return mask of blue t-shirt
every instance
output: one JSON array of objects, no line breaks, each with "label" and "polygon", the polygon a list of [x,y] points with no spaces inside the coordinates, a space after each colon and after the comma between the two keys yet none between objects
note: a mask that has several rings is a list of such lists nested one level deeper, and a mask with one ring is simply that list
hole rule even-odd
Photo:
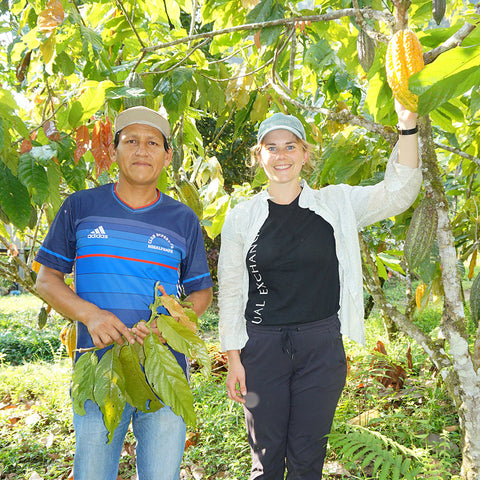
[{"label": "blue t-shirt", "polygon": [[[109,184],[92,189],[79,191],[67,198],[58,212],[36,257],[37,262],[64,273],[71,273],[74,267],[76,293],[82,298],[113,313],[129,328],[141,320],[149,321],[150,315],[149,305],[153,302],[155,285],[158,281],[165,289],[167,294],[186,294],[211,287],[213,283],[209,272],[200,225],[195,213],[187,206],[161,193],[153,204],[138,208],[132,208],[120,199],[115,190],[115,184]],[[86,326],[77,321],[77,348],[88,348],[94,346]],[[183,368],[185,360],[175,355]],[[104,353],[98,350],[99,357]]]}]

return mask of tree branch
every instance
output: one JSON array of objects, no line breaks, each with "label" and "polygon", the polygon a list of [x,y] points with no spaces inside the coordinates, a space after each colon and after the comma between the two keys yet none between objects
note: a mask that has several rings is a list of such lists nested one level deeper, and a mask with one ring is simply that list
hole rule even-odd
[{"label": "tree branch", "polygon": [[443,43],[437,47],[423,54],[425,64],[431,63],[439,56],[443,53],[449,50],[461,45],[465,39],[465,38],[477,27],[466,22],[459,30]]},{"label": "tree branch", "polygon": [[458,148],[434,142],[434,145],[438,148],[443,149],[450,152],[455,154],[461,157],[469,160],[474,162],[475,163],[480,166],[480,158],[474,156],[466,153],[459,149]]},{"label": "tree branch", "polygon": [[[466,22],[459,30],[443,43],[437,47],[433,49],[428,52],[424,53],[424,60],[425,64],[431,63],[440,55],[446,51],[461,45],[465,39],[477,26],[479,23],[478,21],[476,26]],[[475,12],[480,15],[480,2],[475,7]]]},{"label": "tree branch", "polygon": [[132,20],[129,16],[122,1],[120,0],[116,0],[117,4],[118,4],[130,27],[133,31],[137,38],[142,48],[142,50],[145,50],[145,45],[142,40]]},{"label": "tree branch", "polygon": [[164,74],[169,72],[175,69],[185,63],[188,59],[196,50],[200,48],[204,45],[210,40],[208,39],[204,39],[203,41],[198,44],[194,47],[188,52],[185,55],[182,59],[172,66],[165,70],[154,70],[150,72],[143,72],[146,74],[154,73],[157,74]]},{"label": "tree branch", "polygon": [[[355,16],[355,9],[349,8],[318,15],[302,16],[292,17],[268,21],[249,24],[245,24],[210,32],[205,32],[200,34],[192,35],[172,41],[149,47],[142,49],[146,52],[152,52],[170,47],[176,45],[184,43],[188,43],[194,40],[205,38],[213,38],[220,35],[228,34],[240,31],[260,30],[269,27],[285,25],[294,25],[298,22],[319,22],[339,20],[344,17]],[[368,9],[363,10],[364,17],[387,23],[389,25],[394,25],[393,16],[384,12]]]},{"label": "tree branch", "polygon": [[349,110],[345,109],[338,112],[334,112],[329,109],[307,105],[293,98],[276,84],[272,80],[271,86],[279,96],[293,105],[302,110],[324,115],[328,120],[332,120],[340,123],[354,125],[364,128],[383,137],[392,145],[394,145],[398,139],[398,134],[390,127],[386,127],[380,124],[371,121],[363,117],[352,114]]}]

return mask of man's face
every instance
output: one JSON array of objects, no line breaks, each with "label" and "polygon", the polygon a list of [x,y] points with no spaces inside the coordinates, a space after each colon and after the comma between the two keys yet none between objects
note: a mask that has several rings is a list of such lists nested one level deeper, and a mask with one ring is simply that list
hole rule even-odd
[{"label": "man's face", "polygon": [[170,148],[167,153],[164,148],[164,138],[161,132],[157,129],[148,125],[138,124],[133,124],[126,127],[121,131],[118,145],[115,151],[115,155],[119,170],[119,181],[128,183],[131,186],[156,186],[158,179],[163,168],[167,167],[170,163],[172,158],[172,151]]}]

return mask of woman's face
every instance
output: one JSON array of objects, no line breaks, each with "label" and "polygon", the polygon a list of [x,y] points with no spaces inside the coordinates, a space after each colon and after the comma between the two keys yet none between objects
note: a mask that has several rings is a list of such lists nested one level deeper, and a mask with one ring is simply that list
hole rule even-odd
[{"label": "woman's face", "polygon": [[292,182],[298,182],[301,169],[308,157],[308,153],[304,148],[298,137],[288,130],[280,129],[268,133],[262,140],[259,156],[259,161],[271,183],[285,184]]}]

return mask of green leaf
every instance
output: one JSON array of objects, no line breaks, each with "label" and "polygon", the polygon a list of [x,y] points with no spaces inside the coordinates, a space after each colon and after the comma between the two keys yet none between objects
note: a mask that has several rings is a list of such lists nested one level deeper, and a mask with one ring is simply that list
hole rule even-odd
[{"label": "green leaf", "polygon": [[2,118],[0,116],[0,151],[3,150],[5,138],[5,136],[3,122]]},{"label": "green leaf", "polygon": [[119,356],[120,345],[115,343],[113,348],[109,349],[102,357],[99,362],[96,369],[95,374],[94,397],[102,412],[105,425],[109,433],[108,436],[109,443],[111,442],[115,429],[119,425],[126,401],[125,380],[125,376]]},{"label": "green leaf", "polygon": [[382,259],[377,255],[376,258],[376,263],[378,271],[379,277],[384,278],[384,280],[388,280],[388,274],[384,264],[383,263]]},{"label": "green leaf", "polygon": [[208,205],[204,211],[204,219],[208,219],[211,223],[208,225],[204,223],[204,227],[208,235],[212,239],[219,235],[223,226],[228,209],[229,211],[230,202],[230,198],[227,194],[215,200],[212,204]]},{"label": "green leaf", "polygon": [[98,361],[98,357],[94,351],[83,353],[75,364],[72,377],[71,394],[74,412],[80,415],[85,415],[84,405],[86,400],[90,400],[95,401],[94,396],[95,372]]},{"label": "green leaf", "polygon": [[83,113],[84,112],[82,104],[78,101],[74,101],[71,105],[70,110],[68,114],[68,122],[71,127],[74,128],[82,124]]},{"label": "green leaf", "polygon": [[205,342],[189,329],[178,323],[172,316],[164,315],[157,316],[157,326],[170,347],[179,352],[184,353],[187,357],[197,359],[199,364],[203,366],[207,375],[211,372],[211,362]]},{"label": "green leaf", "polygon": [[4,110],[11,113],[11,112],[17,108],[17,103],[14,98],[10,91],[0,88],[0,105],[4,106],[3,107],[2,110]]},{"label": "green leaf", "polygon": [[152,412],[160,409],[164,406],[155,395],[152,389],[148,384],[144,373],[141,366],[139,357],[133,345],[128,344],[121,346],[120,355],[120,359],[125,377],[125,381],[126,397],[129,404],[144,412]]},{"label": "green leaf", "polygon": [[184,373],[172,353],[167,346],[161,343],[157,335],[150,333],[144,340],[145,364],[144,366],[147,379],[153,390],[156,394],[166,405],[170,406],[175,414],[181,415],[186,423],[192,426],[196,425],[196,418],[193,405],[193,395],[190,388]]},{"label": "green leaf", "polygon": [[167,193],[168,189],[168,173],[166,169],[165,168],[161,171],[157,184],[157,188],[163,193]]},{"label": "green leaf", "polygon": [[32,193],[32,198],[37,205],[41,206],[45,202],[49,195],[49,186],[47,174],[44,167],[38,164],[33,156],[28,153],[20,156],[17,174],[20,180],[28,189]]},{"label": "green leaf", "polygon": [[54,144],[48,144],[40,146],[35,146],[27,153],[22,155],[19,160],[21,160],[23,156],[28,155],[32,157],[37,161],[43,165],[47,165],[49,161],[57,155],[57,151]]},{"label": "green leaf", "polygon": [[13,224],[21,230],[24,230],[28,225],[31,214],[31,206],[29,194],[27,188],[12,173],[7,167],[0,162],[0,205]]},{"label": "green leaf", "polygon": [[309,47],[304,56],[304,61],[305,65],[309,66],[313,71],[317,71],[321,70],[321,67],[335,62],[335,55],[328,41],[324,39],[320,39],[320,41],[313,45]]},{"label": "green leaf", "polygon": [[62,204],[62,200],[58,186],[61,184],[61,177],[59,165],[53,162],[48,165],[47,170],[47,174],[49,186],[49,202],[55,211],[56,213]]},{"label": "green leaf", "polygon": [[87,120],[103,107],[105,100],[105,93],[107,89],[116,86],[113,82],[108,80],[100,82],[90,81],[86,82],[84,90],[82,94],[78,99],[82,109],[82,115],[78,120],[78,124],[81,124]]},{"label": "green leaf", "polygon": [[418,111],[419,115],[424,115],[435,109],[449,100],[465,93],[474,87],[480,85],[480,45],[469,47],[458,47],[444,53],[433,62],[425,67],[422,71],[412,76],[409,82],[409,87],[412,92],[419,95],[419,102]]},{"label": "green leaf", "polygon": [[70,187],[76,191],[81,190],[85,188],[85,181],[87,174],[86,166],[83,157],[79,160],[78,165],[75,165],[72,151],[72,156],[65,161],[60,164],[60,169],[69,187]]}]

